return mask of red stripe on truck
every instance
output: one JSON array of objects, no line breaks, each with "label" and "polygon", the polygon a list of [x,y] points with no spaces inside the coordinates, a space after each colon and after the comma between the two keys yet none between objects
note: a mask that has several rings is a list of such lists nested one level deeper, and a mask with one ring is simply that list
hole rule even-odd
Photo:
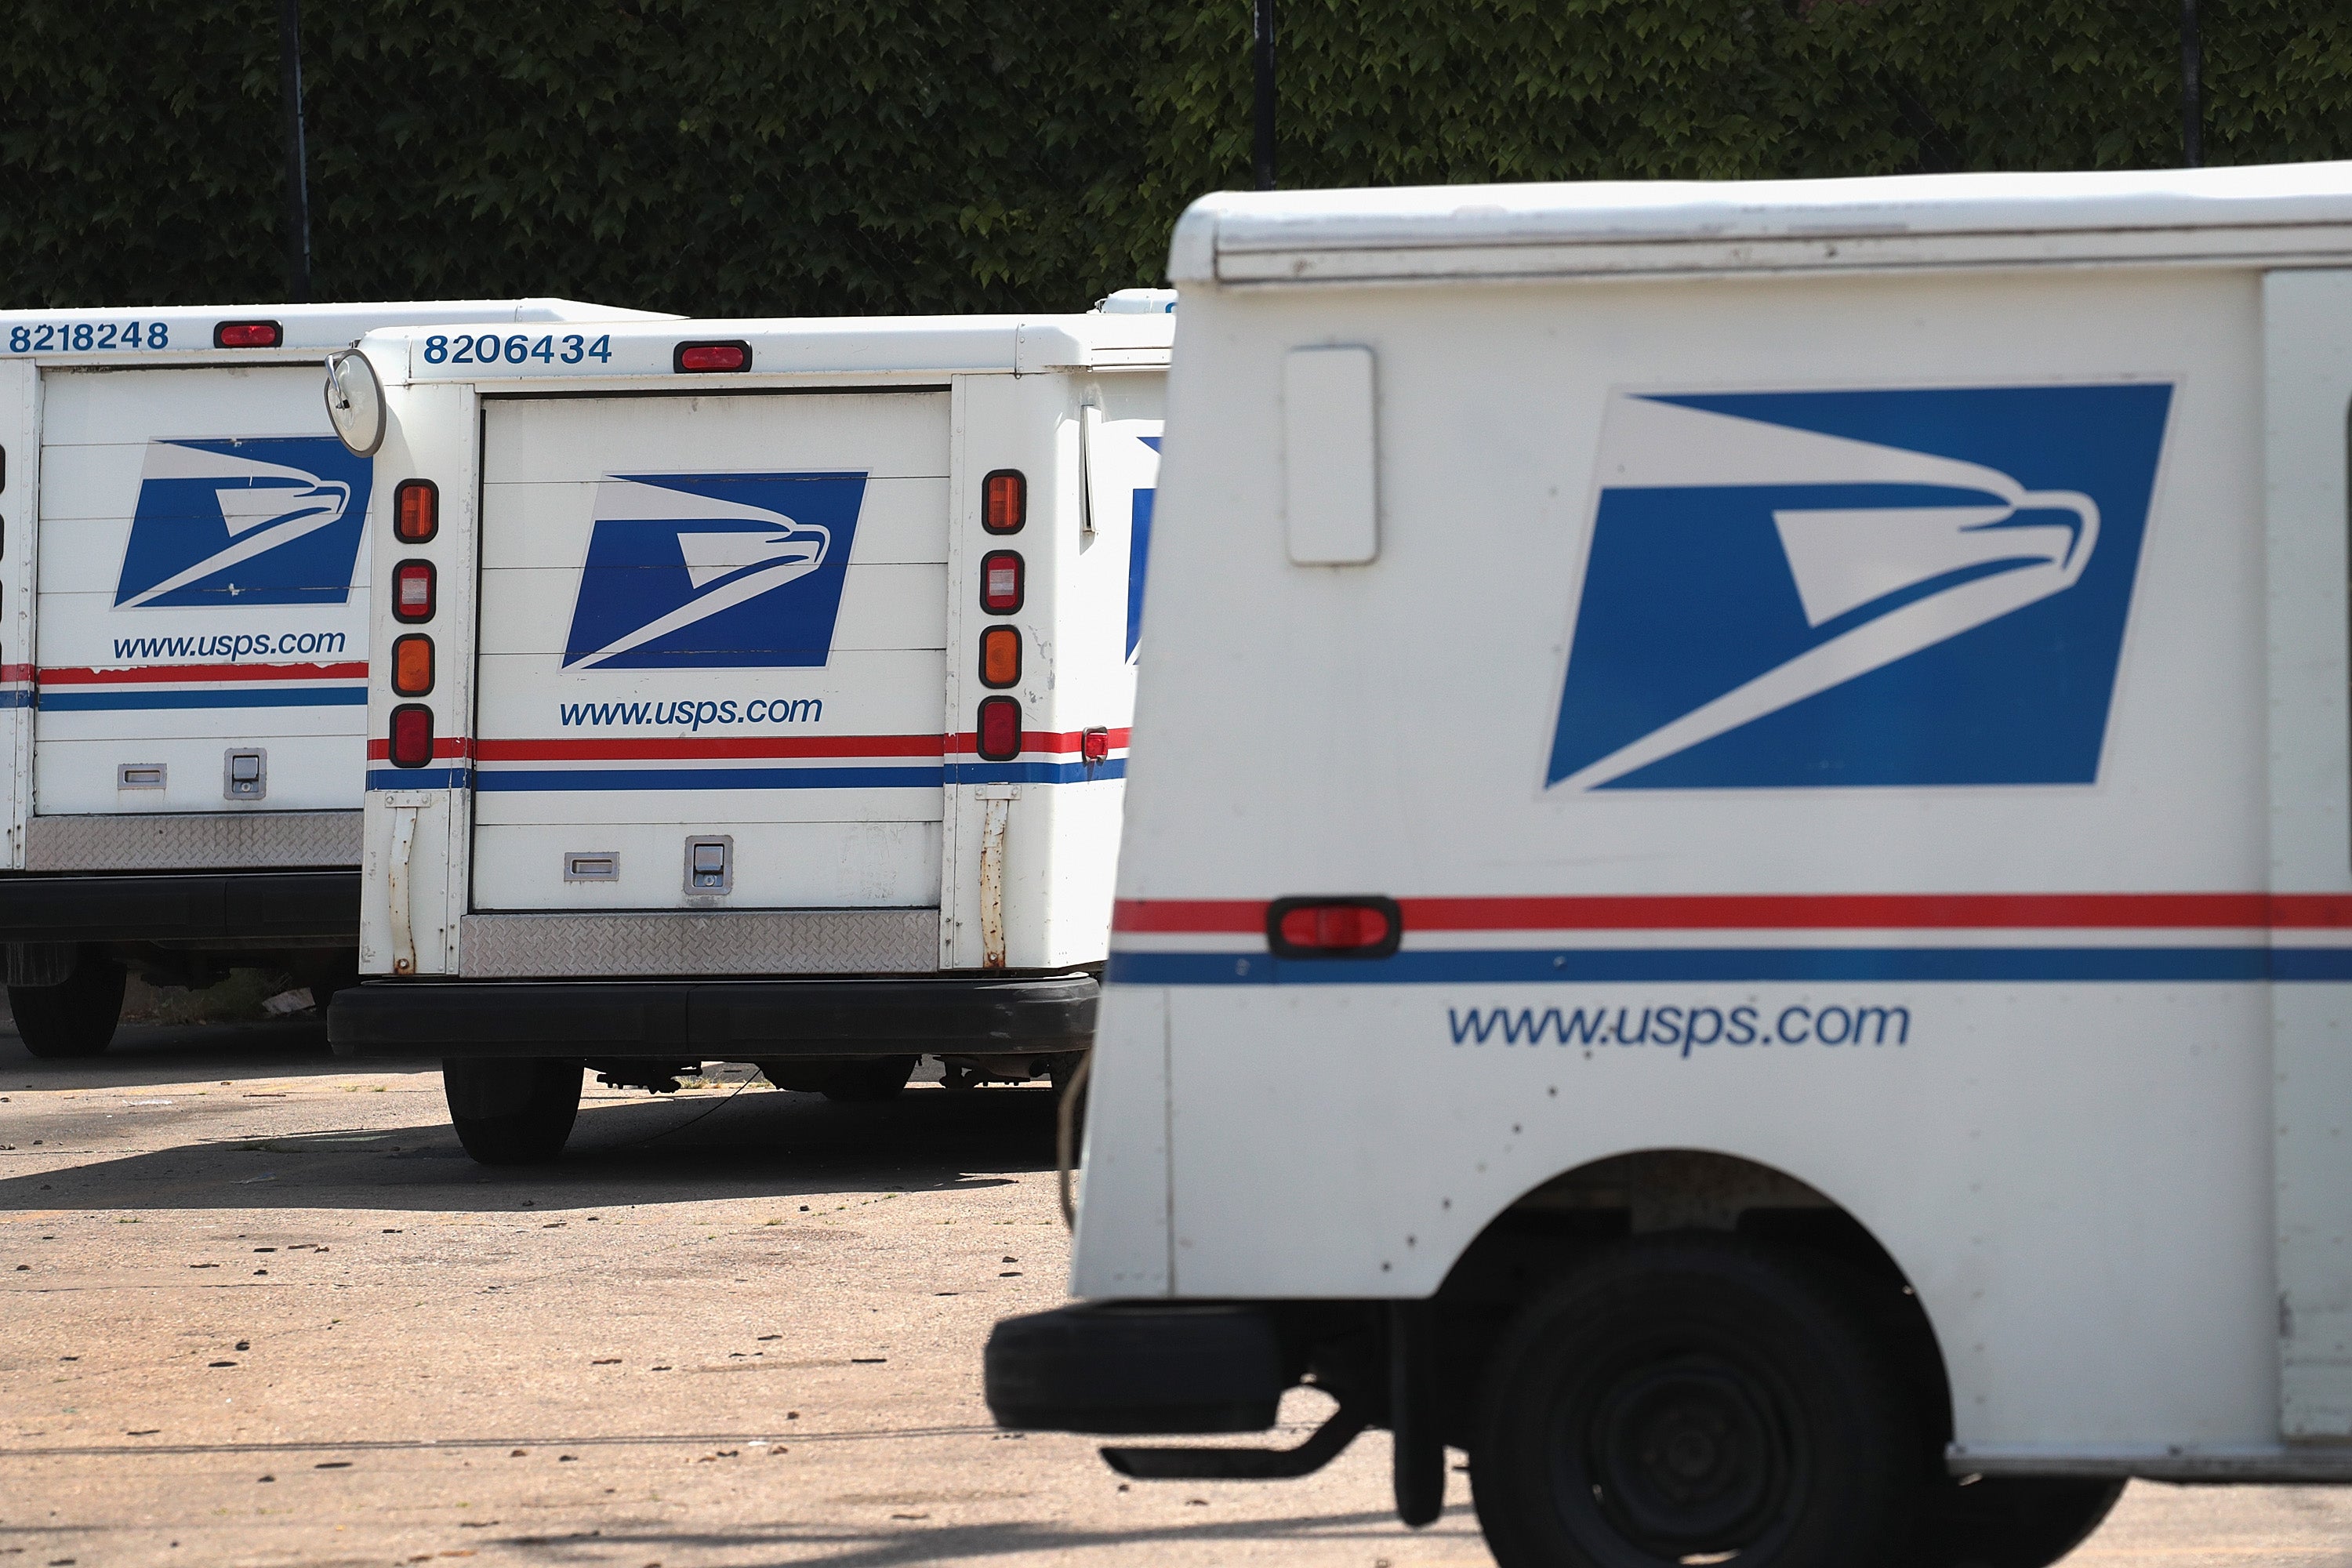
[{"label": "red stripe on truck", "polygon": [[[2232,893],[2067,893],[2063,894],[1874,894],[1408,898],[1402,901],[1405,929],[1410,931],[1690,930],[2339,928],[2352,926],[2352,895]],[[1119,900],[1113,921],[1118,931],[1203,934],[1263,931],[1267,904],[1263,900]]]},{"label": "red stripe on truck", "polygon": [[[159,665],[110,668],[44,668],[37,672],[40,685],[59,685],[173,682],[182,681],[359,679],[366,678],[369,668],[364,661],[344,663]],[[0,679],[23,679],[5,675],[5,669],[26,667],[0,667]]]}]

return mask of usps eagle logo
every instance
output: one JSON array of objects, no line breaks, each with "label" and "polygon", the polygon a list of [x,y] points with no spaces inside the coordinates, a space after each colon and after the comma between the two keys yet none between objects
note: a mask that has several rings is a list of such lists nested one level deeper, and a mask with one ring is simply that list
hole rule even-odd
[{"label": "usps eagle logo", "polygon": [[331,437],[152,440],[146,447],[135,510],[113,602],[115,607],[270,605],[345,603],[349,596],[370,492],[372,465]]},{"label": "usps eagle logo", "polygon": [[867,476],[862,472],[607,475],[596,487],[592,533],[562,663],[568,669],[808,667],[826,664]]},{"label": "usps eagle logo", "polygon": [[2173,389],[2168,383],[1613,396],[1603,430],[1599,484],[1546,784],[1568,790],[2095,783]]}]

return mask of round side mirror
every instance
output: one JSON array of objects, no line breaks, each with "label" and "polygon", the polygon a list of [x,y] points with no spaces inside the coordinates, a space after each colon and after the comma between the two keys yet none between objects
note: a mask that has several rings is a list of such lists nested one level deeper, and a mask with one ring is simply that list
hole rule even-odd
[{"label": "round side mirror", "polygon": [[371,363],[356,347],[331,353],[325,361],[327,374],[324,395],[329,416],[340,438],[353,454],[362,457],[373,456],[384,438],[386,425],[385,407],[380,383]]}]

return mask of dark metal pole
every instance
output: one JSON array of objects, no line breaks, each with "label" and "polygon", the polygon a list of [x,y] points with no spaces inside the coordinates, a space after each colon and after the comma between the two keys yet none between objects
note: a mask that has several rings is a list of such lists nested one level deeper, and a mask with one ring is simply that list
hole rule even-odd
[{"label": "dark metal pole", "polygon": [[2201,135],[2201,63],[2196,0],[2181,0],[2181,52],[2183,148],[2185,167],[2199,167],[2202,162]]},{"label": "dark metal pole", "polygon": [[1254,0],[1255,123],[1254,155],[1256,186],[1260,190],[1273,190],[1276,185],[1276,102],[1275,0]]},{"label": "dark metal pole", "polygon": [[280,0],[281,87],[284,107],[286,152],[286,205],[285,234],[289,300],[297,303],[307,302],[310,290],[310,241],[307,195],[307,167],[301,94],[299,0]]}]

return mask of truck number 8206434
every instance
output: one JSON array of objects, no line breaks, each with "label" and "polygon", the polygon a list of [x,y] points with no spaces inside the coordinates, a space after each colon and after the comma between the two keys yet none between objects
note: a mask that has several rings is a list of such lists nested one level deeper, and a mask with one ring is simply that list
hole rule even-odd
[{"label": "truck number 8206434", "polygon": [[599,336],[590,343],[583,334],[542,335],[534,341],[526,334],[462,334],[427,336],[424,356],[427,364],[493,364],[502,362],[520,365],[532,360],[576,365],[587,358],[608,363],[611,355],[609,334]]}]

